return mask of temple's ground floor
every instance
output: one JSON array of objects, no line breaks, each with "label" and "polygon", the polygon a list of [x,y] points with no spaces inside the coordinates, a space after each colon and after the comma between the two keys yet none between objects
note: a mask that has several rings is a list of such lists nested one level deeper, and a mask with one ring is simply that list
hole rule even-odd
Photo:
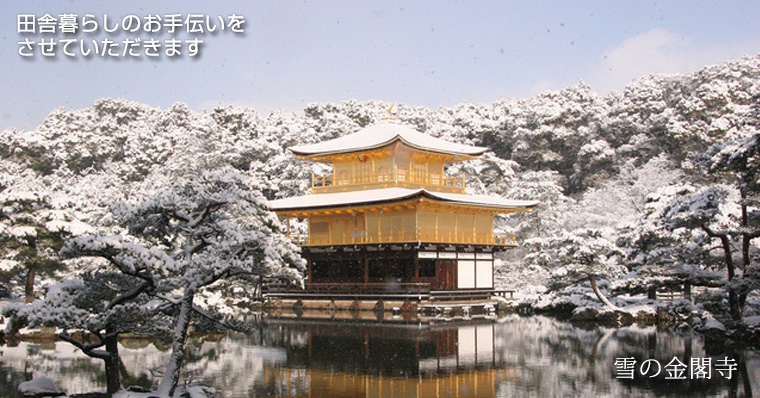
[{"label": "temple's ground floor", "polygon": [[264,295],[270,314],[279,317],[370,319],[409,319],[422,317],[467,318],[494,314],[500,297],[511,298],[512,291],[494,289],[494,255],[499,248],[488,245],[469,245],[414,242],[403,244],[319,246],[304,247],[302,254],[308,263],[307,280],[303,287],[270,284],[265,287]]},{"label": "temple's ground floor", "polygon": [[499,248],[487,245],[438,244],[432,243],[414,242],[402,244],[316,246],[304,247],[302,255],[308,262],[308,274],[306,290],[314,292],[335,293],[341,290],[359,294],[363,291],[368,294],[432,291],[453,290],[488,290],[494,288],[494,254]]}]

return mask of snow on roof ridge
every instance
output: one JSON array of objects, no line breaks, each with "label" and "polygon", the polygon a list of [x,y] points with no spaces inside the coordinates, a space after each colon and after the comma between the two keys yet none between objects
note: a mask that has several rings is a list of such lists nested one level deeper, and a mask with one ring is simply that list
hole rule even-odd
[{"label": "snow on roof ridge", "polygon": [[348,135],[319,143],[299,146],[288,148],[297,155],[312,155],[350,152],[381,147],[389,144],[396,140],[400,140],[408,145],[422,149],[445,153],[475,156],[483,153],[489,148],[454,143],[420,132],[408,126],[389,120],[384,120]]},{"label": "snow on roof ridge", "polygon": [[429,191],[421,188],[415,189],[396,187],[369,190],[314,194],[269,201],[268,206],[273,210],[285,210],[299,208],[321,208],[374,203],[403,200],[420,195],[425,195],[438,200],[502,208],[530,208],[538,205],[539,201],[510,200],[498,197],[436,192]]}]

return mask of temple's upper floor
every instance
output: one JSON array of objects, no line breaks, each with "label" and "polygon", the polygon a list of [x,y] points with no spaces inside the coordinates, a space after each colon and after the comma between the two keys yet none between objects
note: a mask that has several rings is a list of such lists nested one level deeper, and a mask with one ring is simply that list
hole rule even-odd
[{"label": "temple's upper floor", "polygon": [[[494,232],[493,215],[527,211],[538,205],[537,201],[512,200],[482,195],[471,195],[452,193],[430,192],[423,189],[384,188],[374,190],[330,193],[287,198],[269,202],[269,207],[287,219],[288,233],[300,245],[312,246],[415,242],[486,245],[495,246],[514,246],[516,242],[514,234]],[[290,218],[304,219],[308,221],[308,234],[290,234]]]},{"label": "temple's upper floor", "polygon": [[[287,220],[288,234],[301,245],[318,246],[417,242],[476,245],[499,247],[515,246],[515,236],[494,231],[493,217],[498,214],[529,211],[539,204],[535,201],[518,201],[489,196],[465,194],[465,177],[445,174],[446,164],[478,158],[487,148],[456,144],[429,136],[397,123],[384,122],[363,129],[353,134],[316,144],[289,148],[301,159],[321,162],[332,165],[332,174],[312,177],[312,194],[270,201],[269,207]],[[290,234],[290,218],[307,220],[308,234]]]},{"label": "temple's upper floor", "polygon": [[449,175],[444,172],[447,164],[476,158],[488,149],[449,142],[419,132],[409,127],[392,122],[383,122],[360,130],[355,133],[335,139],[315,144],[293,147],[289,149],[301,159],[326,163],[333,166],[332,174],[312,176],[312,193],[322,193],[352,191],[398,187],[441,192],[465,193],[465,179],[463,175]]},{"label": "temple's upper floor", "polygon": [[390,121],[385,121],[362,129],[355,133],[338,138],[314,144],[288,148],[294,153],[303,158],[316,161],[329,161],[331,157],[343,154],[353,154],[386,147],[396,142],[401,142],[418,151],[436,153],[454,158],[461,156],[469,159],[480,155],[487,151],[487,147],[478,147],[449,142],[417,131],[409,127]]}]

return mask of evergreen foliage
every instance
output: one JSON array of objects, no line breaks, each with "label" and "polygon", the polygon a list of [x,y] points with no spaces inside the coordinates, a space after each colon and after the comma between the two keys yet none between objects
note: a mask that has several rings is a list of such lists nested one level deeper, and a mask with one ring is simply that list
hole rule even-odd
[{"label": "evergreen foliage", "polygon": [[[599,251],[606,261],[594,263],[601,286],[613,286],[620,292],[637,292],[689,283],[733,288],[739,302],[757,288],[759,207],[758,203],[760,56],[755,55],[708,67],[688,75],[651,75],[629,85],[624,91],[600,97],[585,83],[525,99],[500,99],[490,104],[468,103],[436,109],[397,105],[396,119],[428,134],[455,142],[487,146],[492,150],[480,161],[452,166],[451,173],[466,172],[469,191],[543,202],[535,212],[498,219],[494,229],[518,233],[522,247],[505,254],[497,268],[497,282],[533,292],[549,285],[558,289],[566,284],[550,278],[560,270],[574,267],[573,257],[561,254],[570,236],[579,249],[590,250],[596,239],[583,238],[586,230],[615,247],[614,257]],[[143,244],[172,253],[172,244],[199,237],[170,234],[168,217],[151,211],[165,209],[165,190],[192,173],[226,167],[250,178],[267,199],[302,195],[308,190],[311,173],[324,174],[326,165],[306,163],[294,158],[285,148],[343,136],[386,117],[387,104],[379,101],[308,104],[300,113],[277,110],[263,116],[252,109],[229,106],[198,113],[179,103],[165,110],[121,99],[103,99],[82,110],[56,110],[34,131],[6,130],[0,133],[0,189],[5,197],[34,181],[46,203],[33,211],[35,220],[44,220],[44,208],[67,216],[66,223],[84,223],[104,236],[131,233]],[[91,261],[69,260],[69,277],[92,267]],[[218,306],[209,290],[198,298],[206,306]],[[8,271],[13,258],[6,244],[2,268]],[[735,264],[734,279],[727,275],[731,264]],[[150,226],[140,225],[138,219],[154,221]],[[3,220],[3,232],[15,228]],[[732,253],[725,254],[724,236]]]}]

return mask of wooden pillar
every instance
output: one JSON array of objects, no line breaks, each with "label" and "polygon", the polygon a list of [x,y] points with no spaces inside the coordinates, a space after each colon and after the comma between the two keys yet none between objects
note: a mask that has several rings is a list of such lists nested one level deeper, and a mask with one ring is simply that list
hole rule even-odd
[{"label": "wooden pillar", "polygon": [[494,220],[495,214],[490,214],[490,218],[489,229],[491,238],[489,244],[493,244],[496,243],[495,235],[494,230]]},{"label": "wooden pillar", "polygon": [[307,279],[307,283],[312,283],[312,261],[311,259],[307,259],[307,270],[308,274]]},{"label": "wooden pillar", "polygon": [[472,214],[472,231],[470,243],[475,243],[476,241],[476,227],[477,219],[476,214],[474,211]]},{"label": "wooden pillar", "polygon": [[420,209],[418,205],[415,205],[411,208],[414,212],[415,217],[414,226],[415,233],[414,240],[419,241],[417,242],[421,241],[421,231],[419,219],[419,215]]},{"label": "wooden pillar", "polygon": [[454,213],[454,237],[453,241],[456,243],[460,243],[459,241],[459,237],[458,218],[458,214]]},{"label": "wooden pillar", "polygon": [[366,243],[370,242],[369,231],[368,233],[369,216],[369,212],[367,211],[362,213],[361,212],[363,219],[363,234],[362,243]]},{"label": "wooden pillar", "polygon": [[434,212],[435,218],[435,232],[434,234],[435,242],[439,242],[439,217],[438,208],[435,208]]},{"label": "wooden pillar", "polygon": [[364,283],[367,284],[369,283],[369,260],[367,252],[365,251],[363,256],[364,260]]},{"label": "wooden pillar", "polygon": [[393,176],[393,180],[394,182],[397,181],[397,169],[396,156],[394,155],[391,157],[392,161],[392,167],[391,172]]}]

